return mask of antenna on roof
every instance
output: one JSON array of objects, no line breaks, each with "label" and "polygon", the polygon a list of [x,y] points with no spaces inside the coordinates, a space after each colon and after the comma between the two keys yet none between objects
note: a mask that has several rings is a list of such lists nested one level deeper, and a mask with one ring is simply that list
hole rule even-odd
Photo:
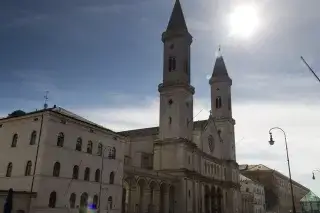
[{"label": "antenna on roof", "polygon": [[45,92],[44,101],[44,109],[47,109],[48,105],[47,103],[48,99],[48,95],[49,91],[47,91]]}]

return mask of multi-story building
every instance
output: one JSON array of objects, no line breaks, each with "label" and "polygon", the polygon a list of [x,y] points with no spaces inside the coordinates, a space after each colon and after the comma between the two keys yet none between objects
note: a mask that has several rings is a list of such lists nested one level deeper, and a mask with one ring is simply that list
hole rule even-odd
[{"label": "multi-story building", "polygon": [[255,213],[265,213],[265,197],[264,186],[260,183],[256,181],[254,181],[249,178],[245,177],[245,176],[240,174],[240,178],[241,192],[243,194],[249,193],[253,195],[252,212]]},{"label": "multi-story building", "polygon": [[300,201],[302,208],[302,213],[320,213],[320,198],[315,194],[311,191],[308,194],[303,197]]},{"label": "multi-story building", "polygon": [[90,122],[63,109],[55,107],[29,113],[9,116],[0,120],[0,188],[1,192],[0,203],[3,203],[6,196],[6,191],[11,187],[14,191],[13,212],[44,212],[78,212],[79,208],[95,207],[114,212],[120,212],[121,206],[122,181],[123,173],[123,138],[114,132]]},{"label": "multi-story building", "polygon": [[[122,212],[135,213],[155,212],[166,213],[180,212],[189,213],[240,213],[241,201],[238,165],[236,161],[236,153],[234,129],[235,121],[232,115],[231,89],[232,83],[222,56],[217,57],[208,86],[211,91],[211,113],[207,120],[193,122],[193,96],[196,90],[191,84],[191,44],[193,39],[187,27],[179,0],[176,0],[167,28],[162,35],[163,49],[163,81],[157,88],[160,94],[160,126],[116,133],[85,120],[71,113],[64,113],[54,109],[31,113],[15,118],[2,119],[1,142],[1,188],[13,187],[15,191],[35,192],[36,198],[31,198],[32,208],[37,212],[48,212],[48,208],[53,207],[52,211],[56,210],[71,209],[64,206],[86,206],[87,198],[92,196],[92,203],[101,198],[101,209],[118,212],[122,206]],[[110,157],[101,162],[99,143],[105,147],[112,146]],[[99,184],[100,177],[96,179],[97,170],[103,171],[102,177],[103,185]],[[126,142],[123,153],[120,148],[122,139]],[[124,158],[124,175],[122,175],[122,158]],[[86,149],[82,143],[87,143]]]},{"label": "multi-story building", "polygon": [[241,191],[241,213],[254,213],[253,210],[254,209],[253,204],[254,198],[253,194],[249,192]]},{"label": "multi-story building", "polygon": [[[281,173],[266,166],[261,164],[256,165],[240,165],[240,173],[251,179],[261,183],[265,188],[265,192],[266,212],[274,212],[279,213],[292,211],[292,200],[290,184],[289,178]],[[294,201],[296,209],[296,212],[301,212],[302,208],[300,202],[300,201],[310,190],[292,179],[293,187]]]}]

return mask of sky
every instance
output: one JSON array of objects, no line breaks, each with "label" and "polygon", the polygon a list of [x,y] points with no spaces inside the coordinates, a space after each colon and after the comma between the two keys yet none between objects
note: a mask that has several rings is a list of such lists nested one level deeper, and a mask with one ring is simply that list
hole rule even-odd
[{"label": "sky", "polygon": [[[45,91],[49,91],[47,103],[51,106],[55,104],[115,131],[157,126],[159,118],[159,97],[157,86],[162,80],[163,45],[161,41],[161,34],[166,28],[174,2],[173,0],[116,0],[93,0],[19,1],[0,1],[0,115],[4,116],[16,109],[28,111],[42,108],[44,100]],[[284,139],[280,131],[274,131],[275,146],[270,147],[268,143],[270,128],[276,126],[283,128],[287,135],[293,179],[301,183],[320,195],[320,173],[316,173],[317,180],[311,180],[312,169],[320,168],[319,158],[320,142],[319,122],[320,118],[320,85],[300,59],[302,55],[320,76],[320,30],[319,26],[320,18],[318,11],[320,4],[319,0],[279,0],[203,0],[199,1],[181,0],[188,28],[193,37],[191,60],[192,85],[196,88],[194,114],[201,112],[194,120],[207,119],[210,108],[210,90],[208,79],[212,72],[218,47],[220,44],[229,74],[233,81],[232,89],[233,113],[235,121],[237,159],[240,164],[262,164],[288,175]],[[244,37],[230,33],[230,16],[239,5],[254,5],[258,22],[251,37]],[[242,28],[249,25],[242,23]]]}]

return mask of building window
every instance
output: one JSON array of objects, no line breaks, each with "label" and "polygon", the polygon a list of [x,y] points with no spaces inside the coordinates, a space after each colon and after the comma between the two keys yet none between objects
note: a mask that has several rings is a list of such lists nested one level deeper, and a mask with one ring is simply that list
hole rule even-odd
[{"label": "building window", "polygon": [[176,69],[176,61],[175,57],[169,57],[169,59],[168,64],[169,62],[168,67],[169,65],[168,69],[169,67],[169,72],[177,70]]},{"label": "building window", "polygon": [[12,140],[11,148],[12,147],[16,147],[17,146],[18,138],[18,134],[14,134]]},{"label": "building window", "polygon": [[98,195],[94,195],[93,200],[93,208],[96,209],[98,204]]},{"label": "building window", "polygon": [[30,145],[34,145],[36,142],[37,133],[38,132],[34,131],[31,133],[30,144]]},{"label": "building window", "polygon": [[113,147],[111,152],[112,156],[112,159],[115,159],[116,157],[116,149],[117,148]]},{"label": "building window", "polygon": [[81,151],[82,149],[82,138],[80,137],[78,137],[76,145],[76,149],[77,151]]},{"label": "building window", "polygon": [[95,173],[95,181],[98,182],[100,181],[100,169],[97,169]]},{"label": "building window", "polygon": [[169,105],[172,105],[173,104],[173,100],[171,98],[168,102]]},{"label": "building window", "polygon": [[111,210],[113,205],[112,204],[112,198],[110,195],[108,198],[108,209]]},{"label": "building window", "polygon": [[219,95],[216,99],[216,107],[217,109],[221,108],[222,104],[221,98]]},{"label": "building window", "polygon": [[74,179],[78,179],[79,173],[79,168],[76,164],[73,168],[73,173],[72,178]]},{"label": "building window", "polygon": [[64,133],[60,132],[58,135],[57,140],[57,146],[59,147],[63,147],[64,143]]},{"label": "building window", "polygon": [[84,179],[85,181],[89,181],[90,179],[90,168],[86,167],[84,175]]},{"label": "building window", "polygon": [[80,212],[82,212],[81,210],[85,210],[83,212],[86,212],[87,211],[86,207],[87,209],[88,201],[88,195],[86,192],[82,194],[80,200],[80,209],[81,209]]},{"label": "building window", "polygon": [[228,109],[231,110],[231,98],[229,96],[228,101]]},{"label": "building window", "polygon": [[48,206],[51,208],[55,208],[56,204],[56,192],[54,191],[50,193],[49,202]]},{"label": "building window", "polygon": [[109,178],[109,184],[114,184],[114,172],[111,172]]},{"label": "building window", "polygon": [[102,149],[103,147],[101,143],[99,143],[98,146],[98,151],[97,153],[100,157],[102,154]]},{"label": "building window", "polygon": [[169,117],[169,124],[173,123],[172,122],[172,117]]},{"label": "building window", "polygon": [[57,162],[54,164],[53,173],[54,178],[55,177],[59,177],[60,173],[60,164],[61,163]]},{"label": "building window", "polygon": [[13,169],[12,163],[10,162],[7,167],[6,176],[7,177],[11,177],[12,171],[12,167]]},{"label": "building window", "polygon": [[71,209],[75,208],[76,198],[76,194],[74,193],[73,192],[70,196],[69,202],[70,208],[73,208]]},{"label": "building window", "polygon": [[31,174],[32,162],[30,161],[28,161],[26,167],[25,172],[25,176],[30,176]]},{"label": "building window", "polygon": [[88,141],[87,148],[87,153],[92,154],[92,141]]}]

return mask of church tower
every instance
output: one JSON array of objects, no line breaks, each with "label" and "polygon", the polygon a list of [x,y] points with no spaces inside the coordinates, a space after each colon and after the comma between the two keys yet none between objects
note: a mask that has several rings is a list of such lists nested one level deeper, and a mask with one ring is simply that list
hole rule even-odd
[{"label": "church tower", "polygon": [[209,81],[211,88],[211,115],[214,120],[216,124],[218,129],[218,133],[222,141],[224,149],[223,159],[236,161],[234,130],[235,121],[232,117],[231,95],[231,91],[232,81],[228,74],[226,66],[223,58],[220,54],[216,59],[212,75]]},{"label": "church tower", "polygon": [[193,86],[190,85],[190,46],[192,42],[192,37],[188,31],[187,27],[179,0],[176,0],[168,25],[166,30],[162,35],[162,41],[164,45],[163,60],[163,82],[157,87],[160,94],[160,110],[159,139],[161,140],[178,138],[182,138],[190,140],[192,139],[193,122],[193,95],[195,91]]}]

